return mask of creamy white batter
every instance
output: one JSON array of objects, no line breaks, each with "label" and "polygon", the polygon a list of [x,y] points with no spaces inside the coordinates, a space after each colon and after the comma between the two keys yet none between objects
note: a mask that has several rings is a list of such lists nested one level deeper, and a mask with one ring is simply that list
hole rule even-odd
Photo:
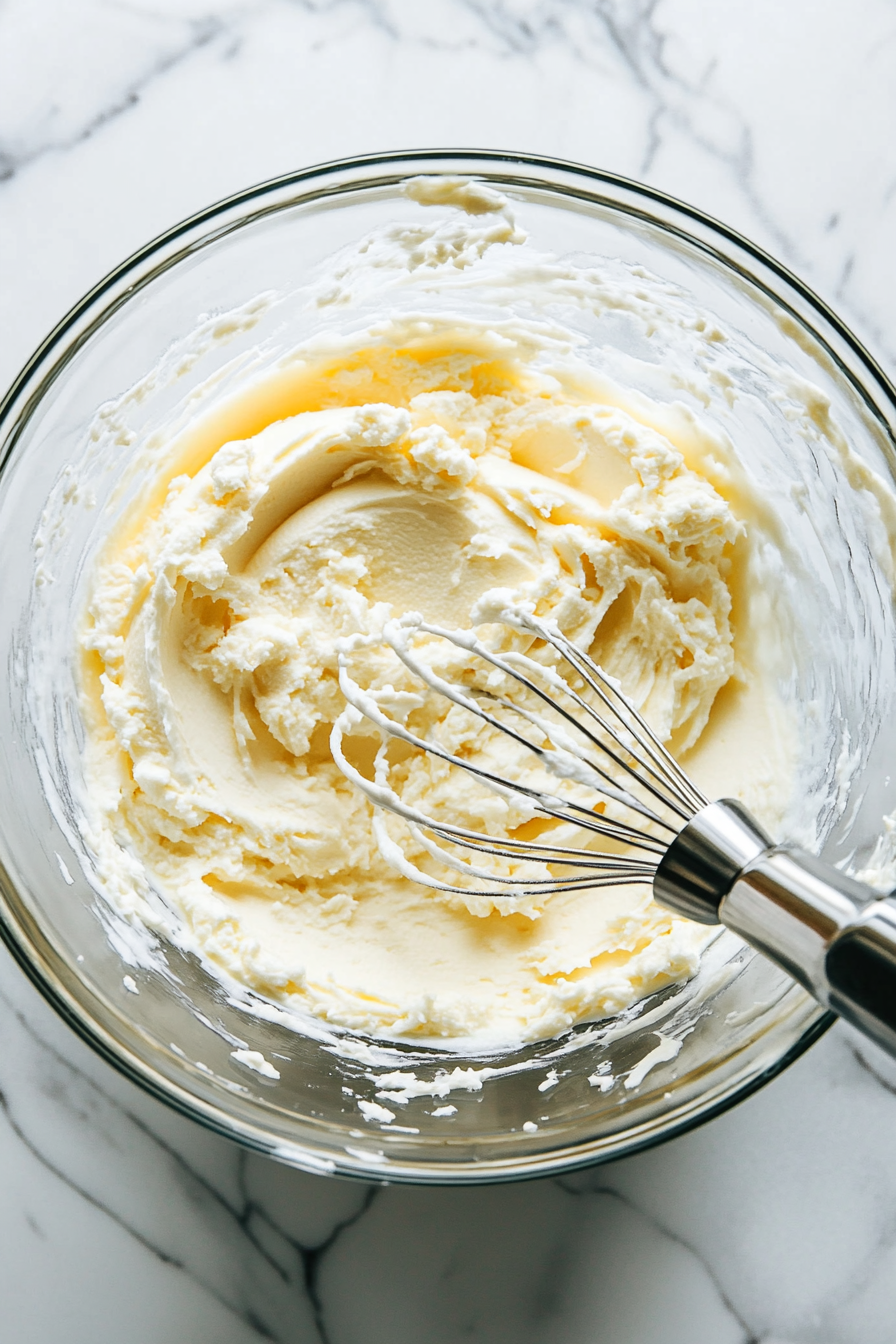
[{"label": "creamy white batter", "polygon": [[[424,311],[401,314],[303,349],[211,410],[157,452],[151,485],[109,538],[96,567],[82,637],[91,841],[105,889],[121,908],[150,923],[149,886],[176,910],[188,941],[219,969],[260,993],[343,1026],[382,1036],[511,1042],[553,1036],[576,1022],[613,1014],[662,986],[694,974],[707,932],[654,906],[646,889],[626,887],[512,903],[433,891],[401,877],[378,852],[369,805],[335,767],[328,746],[331,725],[344,706],[337,682],[337,642],[412,608],[443,625],[467,626],[475,603],[499,587],[552,620],[615,676],[709,796],[738,796],[773,830],[788,802],[792,775],[790,730],[770,671],[780,636],[772,608],[749,581],[757,545],[774,545],[767,516],[709,431],[599,378],[553,327],[511,316],[499,323]],[[408,276],[436,261],[472,271],[490,248],[523,245],[499,197],[460,185],[457,227],[429,241],[394,236],[377,244]],[[510,833],[532,820],[423,758],[408,764],[408,794],[426,812],[450,806],[470,827]],[[508,741],[452,724],[441,725],[456,750],[489,754],[505,774],[529,768]],[[393,659],[374,647],[361,658],[367,683],[403,687]],[[363,725],[349,748],[366,769],[378,741]],[[445,200],[445,188],[422,185],[417,199]]]}]

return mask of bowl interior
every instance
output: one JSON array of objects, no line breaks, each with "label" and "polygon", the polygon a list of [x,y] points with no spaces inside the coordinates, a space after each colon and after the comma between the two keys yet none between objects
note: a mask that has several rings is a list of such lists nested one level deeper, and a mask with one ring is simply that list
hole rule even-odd
[{"label": "bowl interior", "polygon": [[[767,572],[769,598],[792,612],[793,657],[780,668],[781,688],[807,729],[790,832],[815,841],[832,860],[862,866],[873,854],[891,791],[887,765],[896,744],[896,652],[891,605],[891,543],[872,506],[870,473],[892,482],[894,401],[871,361],[811,295],[748,245],[681,206],[626,182],[562,165],[481,156],[399,158],[337,166],[260,187],[185,224],[132,260],[79,306],[12,390],[3,415],[6,455],[0,487],[0,568],[5,576],[0,635],[8,656],[0,708],[0,849],[4,935],[39,985],[88,1039],[140,1082],[204,1122],[307,1169],[420,1181],[478,1181],[541,1173],[620,1154],[696,1122],[767,1078],[824,1027],[826,1015],[784,976],[725,933],[711,945],[696,979],[647,1000],[616,1021],[577,1028],[565,1037],[491,1058],[359,1039],[312,1024],[299,1031],[279,1010],[226,987],[196,957],[132,929],[93,889],[93,861],[81,830],[79,758],[82,733],[73,671],[74,623],[97,544],[141,483],[134,465],[152,433],[171,433],[201,398],[217,397],[250,369],[265,367],[321,328],[364,324],[382,310],[382,294],[372,288],[347,311],[317,304],[333,253],[398,220],[414,224],[423,209],[404,194],[403,182],[419,172],[454,171],[482,177],[507,194],[534,247],[615,277],[643,267],[645,288],[715,322],[723,333],[710,403],[687,382],[687,345],[616,312],[560,303],[550,315],[583,334],[594,365],[659,401],[678,401],[732,439],[745,472],[774,504],[793,563]],[[281,1073],[278,1081],[261,1077],[233,1060],[233,1049],[261,1049]],[[461,292],[434,279],[429,300],[435,310],[460,304]],[[388,1107],[394,1121],[364,1120],[359,1100]],[[465,311],[489,308],[467,294]],[[674,1057],[662,1044],[670,1038],[682,1042]]]}]

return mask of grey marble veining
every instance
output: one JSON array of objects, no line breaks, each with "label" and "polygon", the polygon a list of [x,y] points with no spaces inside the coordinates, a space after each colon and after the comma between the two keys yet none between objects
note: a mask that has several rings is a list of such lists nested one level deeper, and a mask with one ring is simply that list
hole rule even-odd
[{"label": "grey marble veining", "polygon": [[301,164],[361,151],[431,144],[483,145],[556,154],[642,177],[711,211],[766,245],[840,306],[883,355],[892,355],[893,267],[886,265],[896,206],[896,170],[887,132],[896,115],[894,13],[891,1],[754,0],[715,5],[702,0],[425,0],[265,0],[226,7],[179,0],[133,7],[94,0],[7,0],[0,19],[0,159],[5,177],[0,225],[0,286],[6,313],[0,350],[0,375],[7,379],[64,308],[109,266],[176,219],[234,189]]},{"label": "grey marble veining", "polygon": [[[86,1048],[56,1018],[5,954],[0,959],[0,1232],[4,1338],[19,1344],[298,1341],[321,1344],[749,1344],[892,1344],[896,1328],[896,1068],[839,1027],[764,1092],[699,1131],[650,1152],[560,1180],[476,1190],[383,1188],[312,1178],[238,1149],[147,1098]],[[382,149],[456,145],[516,149],[577,159],[647,180],[723,218],[775,253],[838,307],[892,372],[896,361],[896,5],[890,0],[322,0],[140,0],[8,0],[0,6],[0,382],[5,384],[68,305],[127,253],[186,214],[254,181],[327,158]]]}]

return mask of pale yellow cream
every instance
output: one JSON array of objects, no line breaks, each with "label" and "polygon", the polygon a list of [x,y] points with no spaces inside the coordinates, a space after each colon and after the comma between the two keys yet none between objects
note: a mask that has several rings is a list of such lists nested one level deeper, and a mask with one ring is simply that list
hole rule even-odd
[{"label": "pale yellow cream", "polygon": [[[508,1042],[549,1037],[578,1022],[615,1013],[660,987],[694,974],[707,933],[653,905],[647,888],[573,892],[520,906],[442,893],[409,882],[384,861],[374,838],[370,805],[338,771],[328,750],[331,725],[344,707],[337,680],[337,642],[411,609],[441,624],[465,626],[482,595],[501,587],[554,621],[617,678],[708,794],[738,795],[771,827],[779,820],[790,791],[791,755],[786,720],[765,667],[776,630],[747,576],[762,517],[692,421],[669,419],[601,383],[569,354],[551,367],[534,328],[407,316],[295,358],[207,414],[159,454],[156,477],[105,546],[96,570],[82,637],[91,840],[103,886],[120,907],[151,923],[148,888],[161,892],[180,921],[180,935],[222,972],[261,994],[330,1022],[376,1035]],[[482,791],[452,778],[450,804],[467,825],[505,832],[528,822],[497,799],[485,816]],[[439,811],[448,785],[437,763],[417,761],[407,782],[416,806]],[[455,749],[487,752],[506,774],[526,767],[510,744],[470,731]],[[362,670],[370,684],[399,683],[394,664],[372,649]],[[376,743],[360,729],[353,751],[362,765]]]}]

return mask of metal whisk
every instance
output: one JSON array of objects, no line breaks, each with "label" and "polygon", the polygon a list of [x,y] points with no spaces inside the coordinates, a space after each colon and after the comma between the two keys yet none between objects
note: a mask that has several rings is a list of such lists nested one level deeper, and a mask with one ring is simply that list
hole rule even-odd
[{"label": "metal whisk", "polygon": [[[340,687],[349,706],[334,723],[331,752],[342,772],[375,804],[374,825],[379,848],[388,862],[410,880],[470,897],[542,898],[555,893],[633,883],[650,885],[656,902],[701,924],[725,924],[794,977],[817,998],[896,1055],[896,903],[799,849],[775,845],[741,804],[732,800],[708,801],[689,779],[617,683],[553,624],[514,606],[489,616],[489,622],[509,627],[529,638],[529,652],[497,651],[472,631],[446,630],[412,614],[386,624],[380,639],[423,686],[517,745],[524,761],[519,778],[507,778],[491,769],[486,754],[461,756],[449,745],[447,733],[407,726],[427,704],[427,695],[384,687],[364,689],[351,673],[353,656],[373,641],[368,636],[345,640],[340,653]],[[397,763],[389,757],[392,740],[404,745],[404,758],[419,750],[467,773],[515,809],[518,817],[543,821],[546,834],[534,839],[473,829],[418,810],[393,787]],[[371,779],[346,758],[345,741],[365,718],[382,734]],[[414,846],[437,862],[441,873],[422,870],[386,827],[382,809],[402,817]],[[448,672],[434,670],[442,640],[458,652]],[[550,844],[549,833],[560,827],[564,843]],[[588,838],[583,844],[567,843],[577,832]],[[475,862],[489,856],[489,868]]]}]

